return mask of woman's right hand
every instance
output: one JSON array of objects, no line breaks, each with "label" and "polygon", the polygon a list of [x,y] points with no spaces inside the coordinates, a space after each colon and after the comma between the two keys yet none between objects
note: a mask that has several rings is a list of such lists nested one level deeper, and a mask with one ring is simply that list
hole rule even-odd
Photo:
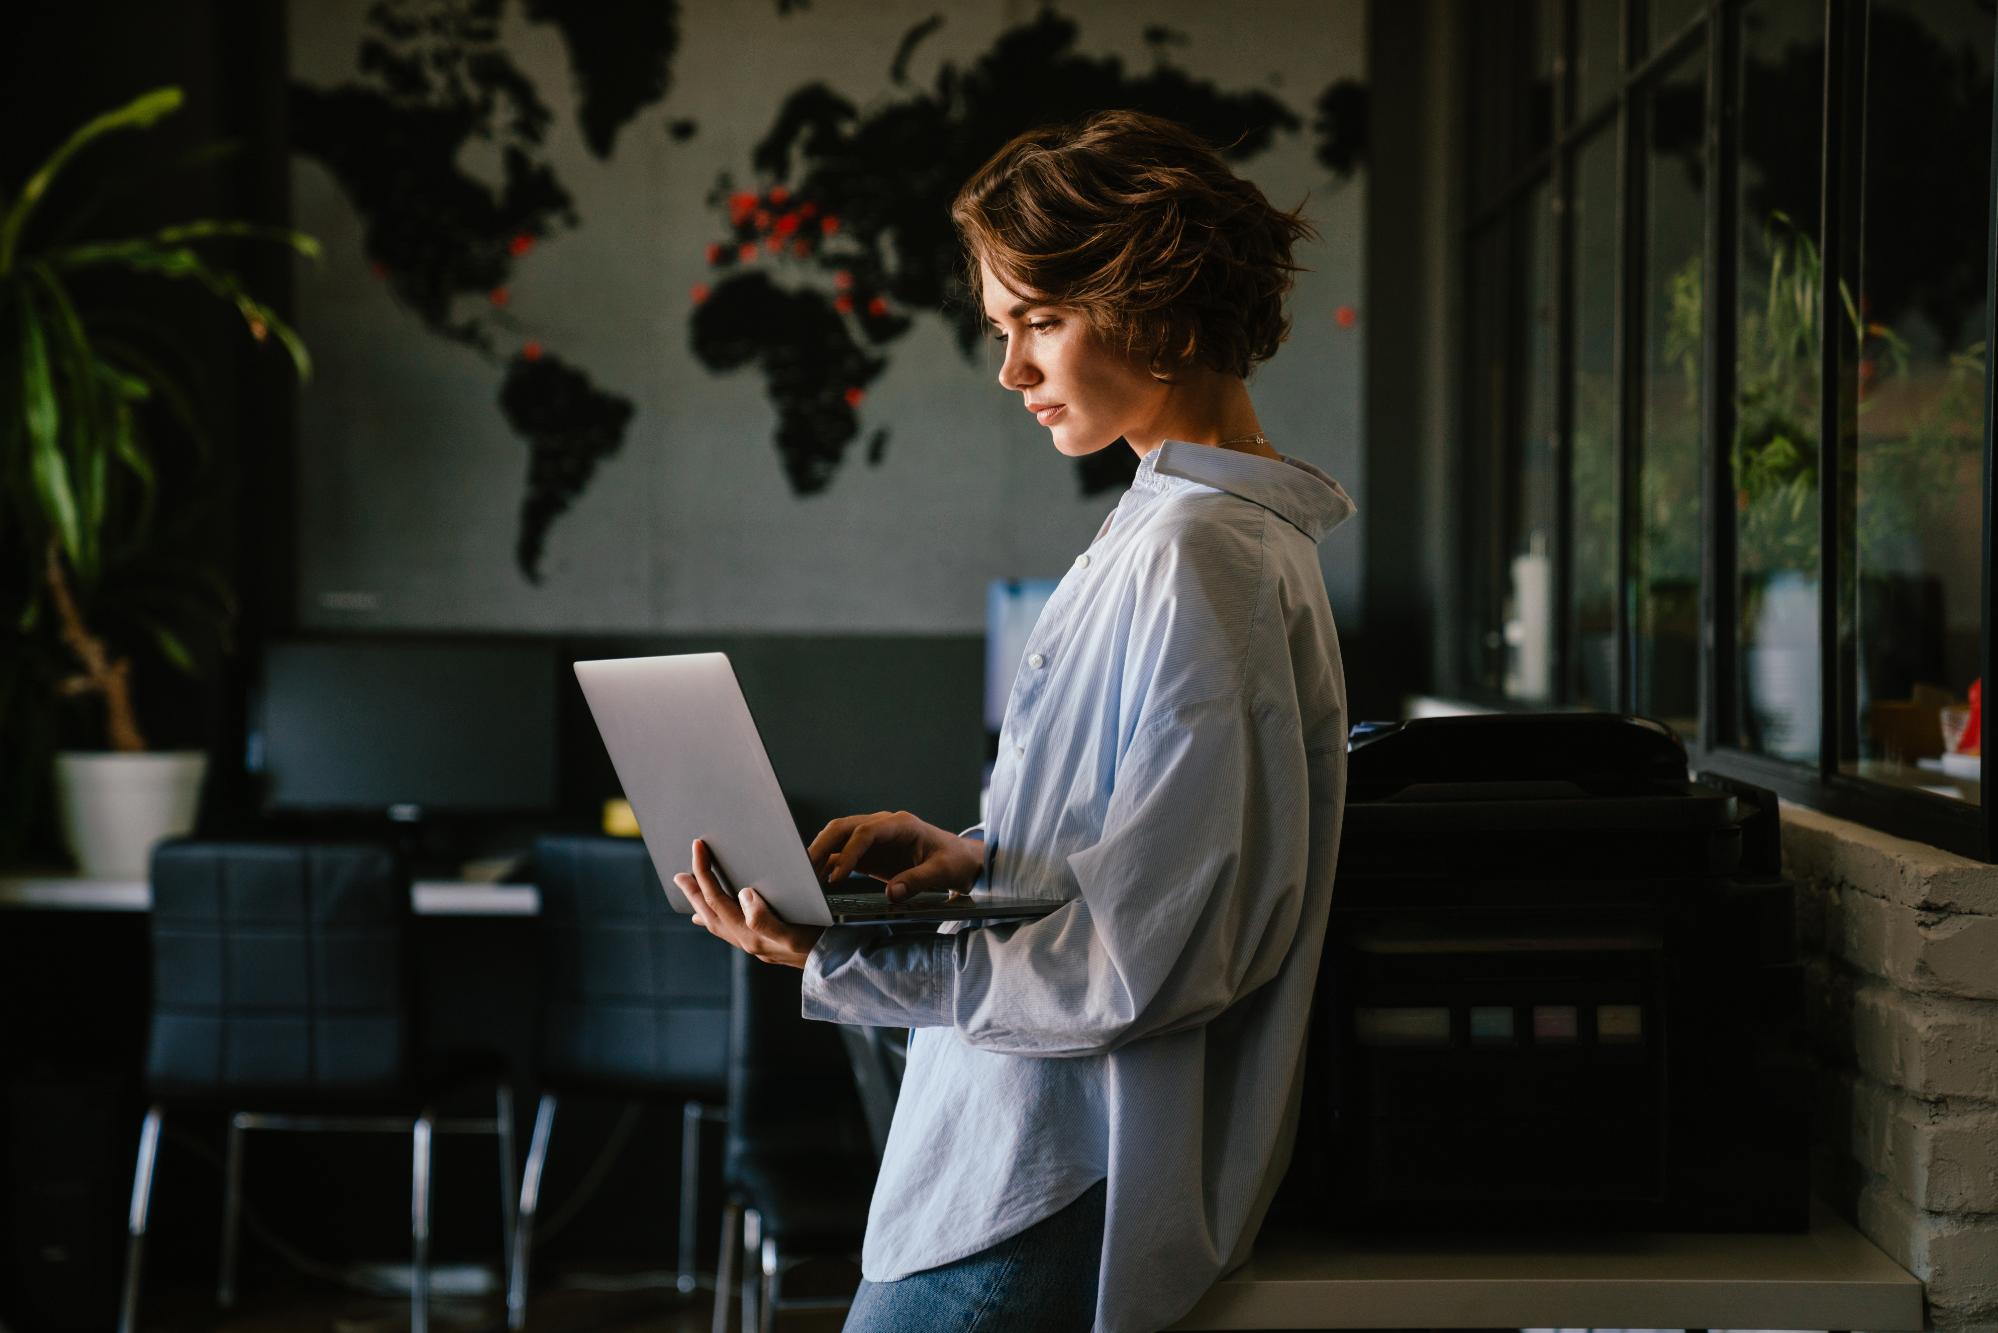
[{"label": "woman's right hand", "polygon": [[808,858],[821,881],[830,886],[858,871],[887,882],[887,895],[891,903],[922,891],[968,892],[983,869],[984,844],[927,823],[904,811],[883,812],[835,818],[808,844]]}]

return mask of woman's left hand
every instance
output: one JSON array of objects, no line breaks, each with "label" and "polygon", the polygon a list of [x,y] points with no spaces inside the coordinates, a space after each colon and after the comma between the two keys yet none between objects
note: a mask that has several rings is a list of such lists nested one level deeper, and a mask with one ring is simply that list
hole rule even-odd
[{"label": "woman's left hand", "polygon": [[705,841],[697,838],[692,844],[693,872],[676,874],[673,880],[694,908],[693,922],[706,928],[711,934],[765,962],[802,968],[810,951],[823,932],[824,927],[791,925],[780,919],[753,888],[742,888],[738,898],[732,898],[716,881]]}]

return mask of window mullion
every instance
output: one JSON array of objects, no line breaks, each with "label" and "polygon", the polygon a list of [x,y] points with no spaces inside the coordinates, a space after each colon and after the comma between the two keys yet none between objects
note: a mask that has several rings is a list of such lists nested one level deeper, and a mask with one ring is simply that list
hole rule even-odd
[{"label": "window mullion", "polygon": [[1853,0],[1827,0],[1824,91],[1821,141],[1820,270],[1819,572],[1820,590],[1820,780],[1829,780],[1838,774],[1845,744],[1843,652],[1845,614],[1843,543],[1848,535],[1841,497],[1848,484],[1846,458],[1856,424],[1856,394],[1849,379],[1843,332],[1846,319],[1841,290],[1855,251],[1855,237],[1849,234],[1847,167],[1853,155],[1848,139],[1852,116],[1855,19],[1863,13]]},{"label": "window mullion", "polygon": [[[1638,457],[1641,441],[1644,334],[1644,171],[1641,159],[1645,141],[1640,92],[1626,82],[1619,101],[1617,194],[1619,211],[1615,330],[1616,343],[1612,394],[1616,413],[1616,592],[1613,604],[1614,665],[1613,692],[1619,712],[1637,712],[1637,669],[1633,548],[1637,537]],[[1634,63],[1635,46],[1645,18],[1642,0],[1626,0],[1622,37],[1626,67]]]},{"label": "window mullion", "polygon": [[[1576,371],[1574,311],[1576,148],[1559,139],[1553,181],[1556,317],[1554,427],[1554,521],[1551,541],[1552,587],[1551,701],[1564,707],[1576,703],[1572,665],[1575,653],[1573,599],[1573,388]],[[1577,0],[1568,0],[1561,6],[1556,96],[1557,115],[1564,133],[1572,118],[1579,56]]]},{"label": "window mullion", "polygon": [[1700,631],[1702,639],[1699,712],[1700,746],[1706,750],[1736,742],[1736,611],[1733,455],[1735,381],[1736,313],[1736,107],[1734,79],[1739,10],[1730,4],[1713,12],[1708,44],[1705,141],[1707,158],[1703,285],[1703,429],[1702,470]]},{"label": "window mullion", "polygon": [[[1994,511],[1994,478],[1998,478],[1998,456],[1994,456],[1994,437],[1998,435],[1998,80],[1994,80],[1991,182],[1986,238],[1987,266],[1985,359],[1982,537],[1982,619],[1980,653],[1981,735],[1980,788],[1983,820],[1982,859],[1998,859],[1998,800],[1994,800],[1994,780],[1998,780],[1998,762],[1991,757],[1998,734],[1989,697],[1993,681],[1994,620],[1998,620],[1998,581],[1993,574],[1993,530],[1998,511]],[[1998,71],[1998,33],[1994,33],[1993,69]]]}]

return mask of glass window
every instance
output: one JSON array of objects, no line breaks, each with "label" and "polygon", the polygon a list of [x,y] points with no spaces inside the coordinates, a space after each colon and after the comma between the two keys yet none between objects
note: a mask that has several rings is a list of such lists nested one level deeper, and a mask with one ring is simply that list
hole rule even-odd
[{"label": "glass window", "polygon": [[1545,181],[1527,193],[1516,208],[1512,237],[1516,260],[1507,267],[1519,276],[1520,288],[1514,345],[1519,362],[1515,372],[1519,403],[1518,419],[1501,477],[1511,489],[1509,510],[1513,526],[1508,562],[1503,632],[1506,650],[1503,692],[1510,699],[1544,704],[1553,698],[1554,606],[1552,549],[1555,535],[1555,468],[1558,440],[1555,408],[1557,313],[1551,185]]},{"label": "glass window", "polygon": [[1533,109],[1529,127],[1530,151],[1539,151],[1551,144],[1555,130],[1559,76],[1561,29],[1559,14],[1560,0],[1536,0],[1530,8],[1532,28],[1531,38],[1534,55],[1534,77],[1528,93]]},{"label": "glass window", "polygon": [[[1471,66],[1462,443],[1453,489],[1463,500],[1456,590],[1462,649],[1443,685],[1482,707],[1627,709],[1672,725],[1704,766],[1956,851],[1998,858],[1998,819],[1980,811],[1977,709],[1988,667],[1990,572],[1982,566],[1992,479],[1984,474],[1990,325],[1994,4],[1983,0],[1510,0],[1466,7]],[[1839,125],[1825,130],[1827,23],[1842,28]],[[1838,163],[1837,217],[1822,219],[1825,162]],[[1731,64],[1707,87],[1708,63],[1721,36]],[[1706,584],[1710,549],[1730,577]],[[1709,683],[1726,709],[1703,718]]]},{"label": "glass window", "polygon": [[1573,316],[1574,372],[1569,391],[1572,397],[1570,586],[1572,590],[1572,697],[1580,704],[1602,710],[1616,709],[1614,662],[1614,605],[1616,588],[1618,464],[1614,380],[1618,223],[1615,125],[1598,131],[1578,152],[1575,171]]},{"label": "glass window", "polygon": [[1502,677],[1504,643],[1499,620],[1504,591],[1495,583],[1505,570],[1504,529],[1498,504],[1500,468],[1506,455],[1510,393],[1506,334],[1509,318],[1506,254],[1506,220],[1503,214],[1479,230],[1471,242],[1471,278],[1467,306],[1468,349],[1465,364],[1467,387],[1465,431],[1467,442],[1459,475],[1463,541],[1459,554],[1462,623],[1465,627],[1459,663],[1460,678],[1479,692],[1496,693]]},{"label": "glass window", "polygon": [[[1659,51],[1705,7],[1705,0],[1650,0],[1647,6],[1649,22],[1649,40],[1648,51]],[[1592,0],[1580,0],[1585,8]]]},{"label": "glass window", "polygon": [[1958,0],[1874,0],[1865,13],[1862,138],[1848,158],[1859,194],[1858,285],[1843,329],[1856,370],[1856,438],[1850,442],[1850,528],[1841,534],[1841,658],[1850,664],[1843,685],[1841,769],[1972,803],[1979,799],[1974,735],[1947,749],[1944,740],[1978,677],[1982,626],[1982,448],[1992,104],[1993,10]]},{"label": "glass window", "polygon": [[1530,4],[1483,4],[1470,7],[1473,181],[1475,200],[1480,206],[1488,203],[1553,140],[1554,121],[1555,5],[1549,0],[1537,0]]},{"label": "glass window", "polygon": [[1685,739],[1697,738],[1700,654],[1699,605],[1701,557],[1700,500],[1700,374],[1702,335],[1704,192],[1704,51],[1696,48],[1653,86],[1645,101],[1646,191],[1643,293],[1645,334],[1637,521],[1634,536],[1636,711],[1671,725]]},{"label": "glass window", "polygon": [[1621,77],[1621,4],[1601,0],[1595,3],[1582,3],[1577,6],[1577,117],[1585,118],[1614,96]]},{"label": "glass window", "polygon": [[1734,426],[1730,457],[1735,498],[1737,642],[1735,742],[1751,751],[1816,765],[1820,754],[1819,516],[1820,376],[1822,275],[1818,252],[1824,35],[1822,0],[1759,0],[1743,12],[1738,81],[1740,144],[1737,184],[1737,285]]}]

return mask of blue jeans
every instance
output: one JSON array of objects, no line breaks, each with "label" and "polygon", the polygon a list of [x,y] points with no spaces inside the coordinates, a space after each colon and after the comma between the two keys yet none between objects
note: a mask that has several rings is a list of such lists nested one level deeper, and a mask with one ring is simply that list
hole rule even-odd
[{"label": "blue jeans", "polygon": [[1018,1234],[964,1258],[887,1283],[861,1282],[844,1326],[846,1333],[988,1333],[993,1330],[1086,1331],[1094,1321],[1107,1183],[1099,1180],[1068,1206]]}]

